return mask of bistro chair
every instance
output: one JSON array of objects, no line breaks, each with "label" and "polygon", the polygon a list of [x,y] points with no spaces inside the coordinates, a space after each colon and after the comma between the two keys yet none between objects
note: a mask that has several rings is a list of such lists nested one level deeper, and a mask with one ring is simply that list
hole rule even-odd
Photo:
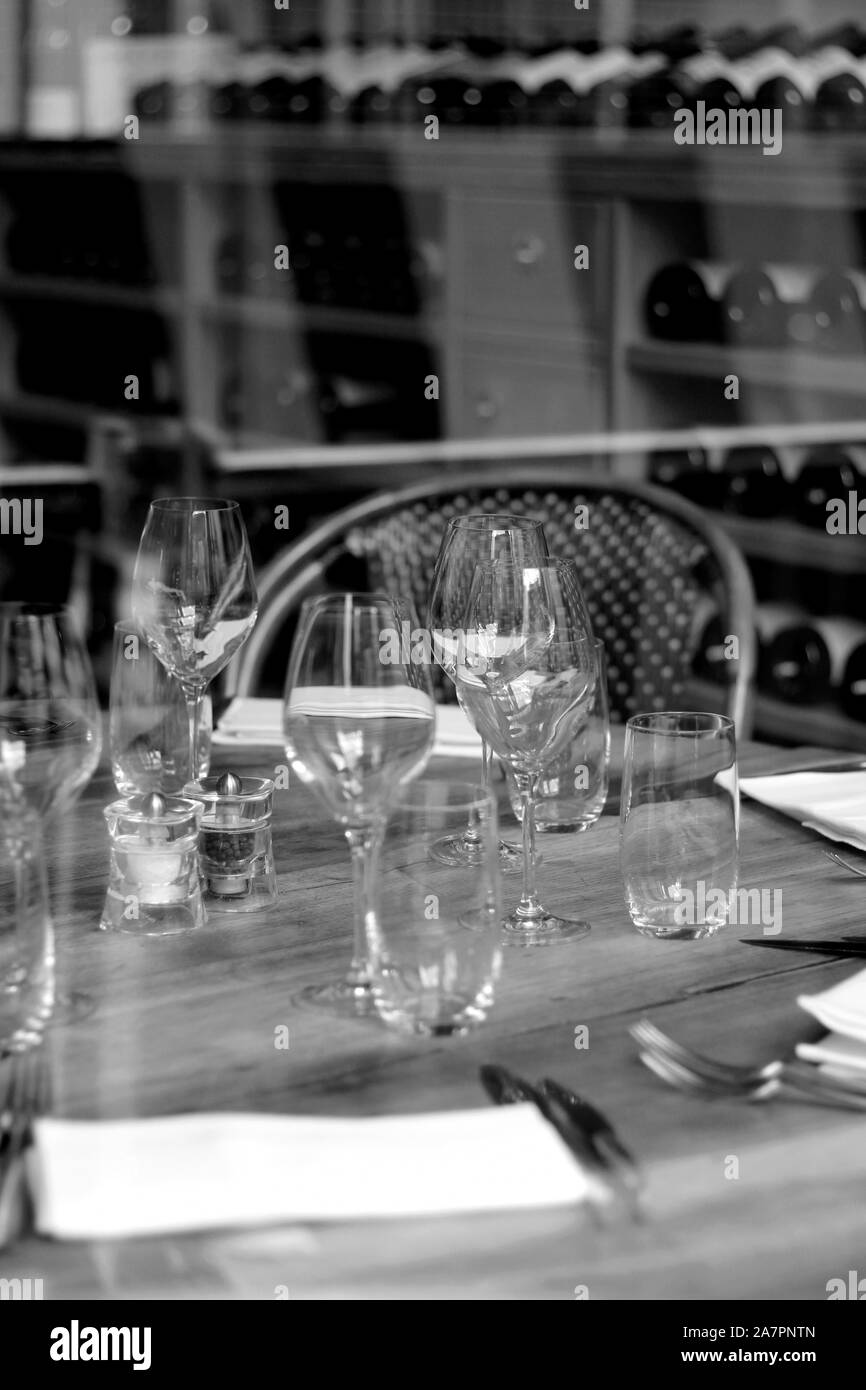
[{"label": "bistro chair", "polygon": [[[619,723],[638,711],[710,707],[734,717],[741,737],[749,734],[756,649],[753,590],[746,564],[733,541],[695,505],[659,487],[617,478],[565,462],[469,467],[460,473],[378,493],[323,520],[272,560],[259,575],[260,608],[256,628],[227,675],[226,695],[247,696],[260,693],[265,663],[283,638],[304,597],[336,586],[331,574],[350,557],[361,568],[362,587],[396,593],[412,599],[423,625],[427,595],[442,534],[450,518],[476,511],[509,512],[543,520],[551,553],[576,559],[594,630],[606,645],[612,719]],[[739,655],[725,664],[726,681],[695,686],[692,663],[709,615],[718,612],[724,633],[738,637]],[[453,698],[453,687],[442,678],[437,685],[437,699]]]}]

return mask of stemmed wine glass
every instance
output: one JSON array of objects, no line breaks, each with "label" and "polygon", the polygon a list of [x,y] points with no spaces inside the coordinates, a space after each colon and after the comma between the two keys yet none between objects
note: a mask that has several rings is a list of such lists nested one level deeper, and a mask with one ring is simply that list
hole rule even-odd
[{"label": "stemmed wine glass", "polygon": [[367,945],[377,931],[375,874],[377,858],[389,809],[398,790],[422,772],[434,746],[435,714],[429,668],[401,648],[395,661],[384,659],[383,635],[411,630],[418,625],[409,605],[382,594],[342,593],[310,599],[303,604],[290,659],[285,690],[283,724],[287,756],[292,768],[343,828],[351,850],[354,879],[354,953],[347,976],[337,983],[301,991],[298,1002],[322,1006],[342,1015],[363,1015],[374,1010]]},{"label": "stemmed wine glass", "polygon": [[547,558],[524,566],[498,561],[477,566],[464,621],[467,637],[455,679],[459,702],[480,734],[513,770],[523,807],[523,893],[516,909],[503,920],[504,938],[508,944],[545,945],[587,934],[590,924],[546,910],[536,890],[535,824],[534,807],[538,782],[544,767],[569,746],[593,696],[597,670],[594,647],[574,561]]},{"label": "stemmed wine glass", "polygon": [[134,617],[159,660],[184,690],[189,720],[189,782],[197,779],[196,753],[201,708],[207,686],[247,640],[257,617],[257,593],[246,531],[238,502],[219,499],[188,497],[158,499],[151,503],[139,546],[134,575],[132,601]]},{"label": "stemmed wine glass", "polygon": [[[0,603],[0,831],[10,849],[29,813],[44,822],[68,811],[98,766],[102,745],[102,725],[94,678],[87,650],[66,609],[53,604]],[[57,996],[52,1017],[59,1022],[75,1021],[92,1011],[92,1000],[82,993]],[[22,882],[20,875],[16,884],[19,911]]]},{"label": "stemmed wine glass", "polygon": [[[428,604],[428,623],[434,657],[453,682],[465,637],[463,624],[472,583],[478,563],[502,559],[518,565],[542,560],[549,554],[542,523],[534,519],[507,514],[483,513],[454,517],[449,523],[437,557]],[[480,861],[484,849],[471,822],[461,834],[442,837],[431,846],[430,855],[440,862],[454,866]],[[500,871],[506,874],[520,872],[522,856],[521,848],[499,840]],[[487,739],[482,731],[482,780],[485,787],[490,789],[490,753]]]}]

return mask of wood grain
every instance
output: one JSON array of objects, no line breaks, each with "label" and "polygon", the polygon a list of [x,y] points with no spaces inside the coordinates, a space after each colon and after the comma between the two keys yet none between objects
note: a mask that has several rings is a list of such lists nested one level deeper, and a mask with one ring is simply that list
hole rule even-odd
[{"label": "wood grain", "polygon": [[[476,1072],[482,1062],[498,1061],[532,1078],[551,1074],[586,1094],[605,1110],[647,1167],[649,1220],[645,1227],[597,1231],[582,1211],[281,1229],[145,1241],[60,1245],[29,1238],[0,1254],[0,1277],[43,1277],[46,1298],[274,1298],[283,1286],[292,1298],[573,1299],[576,1285],[587,1285],[591,1298],[825,1299],[827,1279],[862,1266],[866,1216],[860,1197],[866,1169],[865,1119],[801,1102],[756,1105],[688,1099],[665,1087],[640,1066],[626,1027],[645,1010],[682,1040],[732,1061],[770,1059],[820,1032],[796,1006],[797,994],[818,991],[853,972],[854,964],[742,947],[736,926],[705,942],[658,942],[642,938],[628,922],[619,875],[617,819],[610,814],[585,835],[543,837],[545,899],[572,904],[594,924],[588,939],[542,951],[508,951],[495,1009],[482,1029],[466,1039],[426,1041],[400,1038],[369,1022],[340,1022],[291,1007],[295,991],[338,975],[350,957],[352,893],[348,856],[342,837],[300,785],[276,794],[275,837],[280,903],[266,913],[218,922],[182,938],[143,941],[97,931],[109,853],[100,811],[113,792],[103,773],[52,840],[51,861],[61,983],[93,994],[96,1011],[82,1023],[53,1029],[49,1041],[56,1114],[91,1119],[217,1109],[357,1115],[471,1107],[484,1103]],[[786,935],[832,935],[862,927],[862,886],[824,857],[818,837],[770,811],[744,800],[741,845],[742,885],[782,890]],[[802,762],[803,749],[784,752],[752,745],[741,750],[741,769],[755,773]],[[225,759],[262,773],[283,759],[276,748],[270,756]],[[467,776],[468,764],[433,764],[430,775]],[[290,1027],[290,1050],[274,1049],[274,1028]],[[574,1050],[574,1029],[588,1024],[590,1048]],[[739,1159],[739,1178],[724,1176],[729,1157]]]}]

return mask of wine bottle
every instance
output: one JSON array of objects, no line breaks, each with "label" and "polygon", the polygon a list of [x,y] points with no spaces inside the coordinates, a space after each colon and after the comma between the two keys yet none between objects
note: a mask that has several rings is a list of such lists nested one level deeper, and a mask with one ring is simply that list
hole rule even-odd
[{"label": "wine bottle", "polygon": [[757,609],[756,620],[760,641],[759,660],[759,684],[770,694],[789,703],[808,704],[827,698],[830,690],[831,668],[830,654],[824,639],[803,613],[787,605],[762,605]]},{"label": "wine bottle", "polygon": [[837,694],[844,684],[846,667],[855,649],[866,642],[866,624],[842,615],[811,617],[810,624],[822,637],[828,649],[831,664],[830,679],[831,686]]},{"label": "wine bottle", "polygon": [[857,491],[863,480],[856,463],[849,453],[839,446],[831,445],[816,449],[809,454],[802,466],[794,484],[794,514],[801,524],[825,531],[828,517],[827,503],[835,499],[847,499],[849,491]]},{"label": "wine bottle", "polygon": [[817,278],[811,293],[808,306],[814,327],[816,347],[825,351],[855,354],[866,353],[866,277],[863,273],[849,270],[845,272],[831,271]]},{"label": "wine bottle", "polygon": [[727,482],[723,506],[726,511],[747,517],[766,518],[786,513],[790,503],[790,489],[783,473],[778,455],[770,447],[737,446],[728,451],[721,468]]},{"label": "wine bottle", "polygon": [[817,90],[814,103],[814,125],[821,130],[835,132],[861,132],[866,130],[866,84],[856,72],[841,71],[824,79]]},{"label": "wine bottle", "polygon": [[693,260],[664,266],[652,277],[645,298],[645,313],[648,330],[651,336],[670,341],[691,341],[720,342],[722,338],[722,300],[729,276],[729,268],[718,263]]},{"label": "wine bottle", "polygon": [[707,470],[708,464],[706,452],[700,447],[685,449],[665,449],[652,451],[649,456],[649,478],[653,484],[675,488],[683,475],[691,473],[701,473]]},{"label": "wine bottle", "polygon": [[675,113],[688,105],[689,97],[685,85],[674,70],[655,71],[634,81],[629,91],[629,125],[633,128],[644,128],[672,130]]}]

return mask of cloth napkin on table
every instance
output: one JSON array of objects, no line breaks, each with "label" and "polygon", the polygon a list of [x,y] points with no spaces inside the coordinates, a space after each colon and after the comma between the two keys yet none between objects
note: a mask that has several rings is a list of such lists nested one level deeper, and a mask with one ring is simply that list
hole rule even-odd
[{"label": "cloth napkin on table", "polygon": [[[283,702],[279,699],[263,699],[242,697],[234,699],[221,718],[213,736],[213,745],[219,748],[270,745],[283,746],[282,718]],[[458,705],[437,705],[435,709],[436,727],[434,754],[451,757],[466,757],[481,762],[481,740]],[[358,691],[352,689],[352,712],[356,712]]]},{"label": "cloth napkin on table", "polygon": [[29,1152],[29,1175],[36,1208],[36,1228],[42,1235],[68,1239],[125,1237],[281,1222],[319,1222],[437,1215],[570,1205],[586,1199],[588,1181],[554,1130],[531,1104],[499,1108],[358,1119],[218,1113],[117,1121],[38,1120],[34,1126],[35,1144]]},{"label": "cloth napkin on table", "polygon": [[799,997],[797,1003],[830,1031],[818,1043],[799,1043],[796,1050],[801,1058],[818,1064],[826,1071],[866,1074],[866,969],[861,971],[817,995]]},{"label": "cloth napkin on table", "polygon": [[827,837],[866,850],[866,771],[813,772],[741,779],[741,790],[756,800],[798,820],[805,826],[815,830]]}]

